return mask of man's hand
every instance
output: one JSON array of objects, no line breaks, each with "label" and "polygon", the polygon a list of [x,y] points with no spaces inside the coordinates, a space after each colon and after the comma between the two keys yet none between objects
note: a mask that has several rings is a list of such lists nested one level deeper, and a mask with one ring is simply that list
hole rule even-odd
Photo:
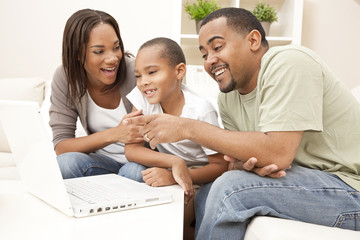
[{"label": "man's hand", "polygon": [[260,176],[264,177],[265,176],[273,178],[280,178],[286,176],[286,174],[285,170],[279,170],[277,165],[273,164],[271,164],[267,166],[259,168],[260,167],[256,167],[257,160],[254,156],[245,162],[243,162],[232,157],[226,155],[225,154],[224,159],[229,162],[229,165],[228,170],[242,170],[251,171],[255,173]]}]

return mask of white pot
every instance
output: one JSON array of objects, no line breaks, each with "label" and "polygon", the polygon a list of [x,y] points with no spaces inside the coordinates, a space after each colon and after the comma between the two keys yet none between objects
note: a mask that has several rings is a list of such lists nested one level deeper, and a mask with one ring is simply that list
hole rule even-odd
[{"label": "white pot", "polygon": [[265,36],[268,36],[269,35],[270,27],[271,23],[269,22],[260,22],[265,32]]},{"label": "white pot", "polygon": [[200,28],[200,26],[203,20],[199,20],[195,22],[196,26],[196,32],[198,35]]}]

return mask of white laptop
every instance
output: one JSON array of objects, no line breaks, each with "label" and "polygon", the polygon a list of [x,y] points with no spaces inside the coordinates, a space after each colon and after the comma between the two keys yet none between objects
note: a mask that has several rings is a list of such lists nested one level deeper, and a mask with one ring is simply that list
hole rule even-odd
[{"label": "white laptop", "polygon": [[[44,122],[40,113],[38,104],[34,102],[4,100],[0,100],[0,125],[2,125],[12,153],[14,156],[20,176],[26,187],[27,191],[51,205],[69,216],[82,217],[160,204],[172,202],[172,194],[163,189],[151,187],[143,183],[139,183],[115,174],[110,174],[78,178],[63,180],[61,174],[53,147]],[[90,194],[93,189],[95,191],[95,197]]]}]

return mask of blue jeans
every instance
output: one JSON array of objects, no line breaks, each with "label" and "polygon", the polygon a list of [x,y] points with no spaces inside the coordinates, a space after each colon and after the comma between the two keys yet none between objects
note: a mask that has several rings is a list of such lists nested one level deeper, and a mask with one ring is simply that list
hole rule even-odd
[{"label": "blue jeans", "polygon": [[236,170],[227,172],[218,178],[212,185],[206,185],[195,199],[196,219],[196,239],[204,240],[209,239],[243,239],[248,224],[254,216],[270,216],[307,222],[322,225],[355,230],[360,230],[360,193],[346,184],[335,175],[321,171],[301,167],[293,166],[284,178],[276,179],[259,176],[250,172]]},{"label": "blue jeans", "polygon": [[112,173],[122,175],[132,175],[138,172],[137,168],[133,169],[134,165],[124,165],[107,156],[102,154],[92,153],[89,154],[77,152],[69,152],[57,156],[58,163],[63,177],[64,179],[104,174],[108,174]]},{"label": "blue jeans", "polygon": [[120,170],[119,175],[139,182],[144,182],[141,172],[148,168],[148,167],[145,166],[134,162],[127,162]]}]

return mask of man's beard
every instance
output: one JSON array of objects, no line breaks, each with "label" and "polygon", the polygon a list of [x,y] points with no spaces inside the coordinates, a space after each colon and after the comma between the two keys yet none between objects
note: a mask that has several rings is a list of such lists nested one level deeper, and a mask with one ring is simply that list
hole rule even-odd
[{"label": "man's beard", "polygon": [[230,82],[226,85],[228,86],[221,87],[219,86],[221,92],[226,93],[230,92],[234,90],[236,86],[236,82],[234,78],[231,73],[230,71],[231,78]]}]

